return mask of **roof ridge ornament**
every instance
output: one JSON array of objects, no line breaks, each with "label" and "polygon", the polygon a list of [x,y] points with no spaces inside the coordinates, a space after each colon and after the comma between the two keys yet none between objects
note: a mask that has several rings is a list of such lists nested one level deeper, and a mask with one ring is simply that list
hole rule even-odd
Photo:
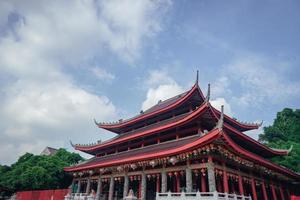
[{"label": "roof ridge ornament", "polygon": [[71,146],[74,148],[76,146],[71,142],[73,141],[69,140]]},{"label": "roof ridge ornament", "polygon": [[221,112],[220,117],[217,123],[216,128],[219,128],[217,129],[221,130],[223,129],[224,117],[224,105],[221,105]]},{"label": "roof ridge ornament", "polygon": [[197,70],[196,75],[196,80],[195,85],[198,85],[199,77],[199,70]]},{"label": "roof ridge ornament", "polygon": [[100,124],[102,123],[97,122],[95,118],[93,118],[94,123],[98,126]]},{"label": "roof ridge ornament", "polygon": [[263,123],[263,120],[261,120],[261,122],[257,124],[259,128],[260,127],[261,127]]},{"label": "roof ridge ornament", "polygon": [[205,99],[205,102],[209,102],[210,98],[210,82],[208,85],[207,95]]},{"label": "roof ridge ornament", "polygon": [[291,154],[290,153],[293,149],[293,144],[291,144],[289,149],[287,150],[287,154]]}]

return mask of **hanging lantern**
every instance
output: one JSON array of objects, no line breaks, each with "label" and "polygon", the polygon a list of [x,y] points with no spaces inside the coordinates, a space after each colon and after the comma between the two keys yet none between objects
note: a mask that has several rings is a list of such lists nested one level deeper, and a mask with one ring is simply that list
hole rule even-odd
[{"label": "hanging lantern", "polygon": [[88,174],[89,173],[91,176],[93,174],[93,170],[89,170]]},{"label": "hanging lantern", "polygon": [[171,157],[169,160],[169,162],[173,164],[174,166],[178,161],[176,157]]},{"label": "hanging lantern", "polygon": [[155,167],[157,164],[158,163],[154,160],[152,160],[148,163],[153,167]]},{"label": "hanging lantern", "polygon": [[195,149],[193,152],[193,153],[195,157],[198,153]]},{"label": "hanging lantern", "polygon": [[118,172],[122,172],[123,171],[123,167],[122,166],[118,166],[117,169]]},{"label": "hanging lantern", "polygon": [[83,174],[83,172],[79,172],[78,175],[81,177]]},{"label": "hanging lantern", "polygon": [[76,177],[77,175],[76,171],[74,174],[73,172],[73,176]]},{"label": "hanging lantern", "polygon": [[151,177],[150,173],[149,175],[148,173],[147,178],[150,179]]},{"label": "hanging lantern", "polygon": [[131,164],[130,166],[134,171],[137,167],[137,165],[135,164]]}]

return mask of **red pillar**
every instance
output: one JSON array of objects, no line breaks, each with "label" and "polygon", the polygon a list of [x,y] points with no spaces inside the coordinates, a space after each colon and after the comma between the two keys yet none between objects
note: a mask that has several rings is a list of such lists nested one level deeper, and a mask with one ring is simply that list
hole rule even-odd
[{"label": "red pillar", "polygon": [[243,182],[242,177],[239,173],[238,177],[239,189],[240,195],[244,195],[244,193]]},{"label": "red pillar", "polygon": [[160,178],[158,175],[156,178],[156,192],[160,192]]},{"label": "red pillar", "polygon": [[217,189],[218,187],[217,191],[219,192],[223,192],[222,189],[222,182],[220,178],[221,177],[216,177],[217,179],[216,183],[217,185]]},{"label": "red pillar", "polygon": [[178,173],[176,176],[176,192],[180,192],[180,177]]},{"label": "red pillar", "polygon": [[256,192],[255,181],[253,177],[251,179],[251,186],[253,198],[253,200],[257,200],[257,193]]},{"label": "red pillar", "polygon": [[277,200],[277,198],[275,190],[274,185],[270,185],[272,193],[273,199],[273,200]]},{"label": "red pillar", "polygon": [[279,187],[281,199],[282,200],[286,199],[284,198],[284,194],[283,191],[282,186]]},{"label": "red pillar", "polygon": [[223,172],[223,183],[224,193],[229,193],[228,179],[227,172],[225,169]]},{"label": "red pillar", "polygon": [[201,192],[206,192],[207,191],[206,182],[206,176],[203,176],[201,173]]},{"label": "red pillar", "polygon": [[172,180],[173,184],[172,182],[173,186],[173,191],[176,192],[177,192],[177,180],[175,174],[174,177],[172,175]]},{"label": "red pillar", "polygon": [[262,185],[262,191],[264,200],[268,200],[268,198],[266,190],[265,182],[263,180]]}]

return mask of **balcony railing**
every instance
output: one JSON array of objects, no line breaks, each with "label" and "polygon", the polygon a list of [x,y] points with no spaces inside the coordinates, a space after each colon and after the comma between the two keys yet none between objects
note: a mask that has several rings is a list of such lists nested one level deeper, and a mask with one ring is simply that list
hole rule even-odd
[{"label": "balcony railing", "polygon": [[251,196],[247,196],[232,194],[223,193],[215,192],[201,192],[187,193],[183,192],[179,193],[173,193],[170,192],[166,193],[156,193],[156,200],[252,200]]},{"label": "balcony railing", "polygon": [[[251,196],[246,196],[234,194],[221,193],[217,192],[199,192],[187,193],[183,192],[179,193],[174,193],[169,192],[165,193],[156,193],[156,200],[252,200]],[[95,200],[96,198],[85,193],[76,193],[74,194],[65,196],[64,200]]]}]

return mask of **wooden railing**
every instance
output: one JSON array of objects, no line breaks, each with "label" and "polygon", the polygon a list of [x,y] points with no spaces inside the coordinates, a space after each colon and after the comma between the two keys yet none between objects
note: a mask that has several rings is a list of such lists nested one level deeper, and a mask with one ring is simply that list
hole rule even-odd
[{"label": "wooden railing", "polygon": [[173,193],[170,192],[166,193],[156,193],[156,200],[252,200],[251,196],[247,196],[232,194],[223,193],[213,192],[201,192],[187,193],[183,192],[179,193]]}]

